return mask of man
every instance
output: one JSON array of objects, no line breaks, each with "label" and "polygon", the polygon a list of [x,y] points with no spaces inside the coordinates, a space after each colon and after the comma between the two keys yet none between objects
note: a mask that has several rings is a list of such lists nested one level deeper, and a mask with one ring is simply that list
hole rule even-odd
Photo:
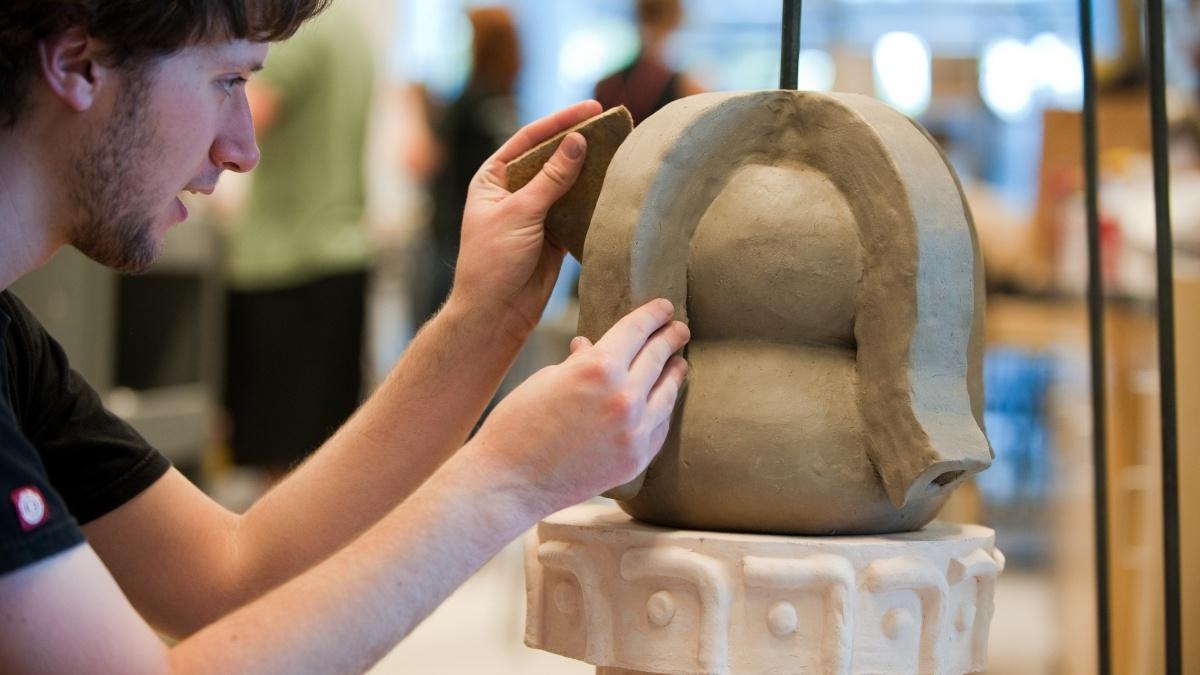
[{"label": "man", "polygon": [[[541,140],[599,111],[588,101],[524,127],[480,169],[468,198],[456,282],[445,308],[425,326],[384,384],[319,451],[242,516],[229,513],[210,501],[126,426],[103,410],[94,392],[68,367],[60,349],[10,293],[0,295],[0,661],[14,673],[358,672],[376,661],[491,555],[541,517],[636,476],[661,445],[686,365],[675,353],[689,337],[665,301],[654,301],[628,315],[594,345],[577,337],[568,360],[537,373],[502,402],[468,443],[465,436],[540,315],[564,255],[544,238],[542,216],[575,179],[585,147],[581,136],[570,135],[539,177],[515,195],[503,190],[504,163]],[[0,289],[69,244],[114,269],[137,271],[153,262],[166,229],[187,217],[177,192],[210,192],[222,170],[249,171],[258,161],[243,84],[266,58],[268,42],[288,37],[324,0],[218,0],[168,3],[131,0],[6,0],[0,14]],[[181,638],[167,648],[154,631]]]}]

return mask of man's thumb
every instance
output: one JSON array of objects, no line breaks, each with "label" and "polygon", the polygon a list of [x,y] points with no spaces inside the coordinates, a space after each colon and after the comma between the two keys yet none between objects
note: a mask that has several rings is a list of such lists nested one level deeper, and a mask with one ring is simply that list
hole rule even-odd
[{"label": "man's thumb", "polygon": [[565,194],[574,183],[582,167],[586,151],[586,139],[576,131],[566,135],[552,156],[524,189],[536,202],[539,210],[548,211],[551,205]]}]

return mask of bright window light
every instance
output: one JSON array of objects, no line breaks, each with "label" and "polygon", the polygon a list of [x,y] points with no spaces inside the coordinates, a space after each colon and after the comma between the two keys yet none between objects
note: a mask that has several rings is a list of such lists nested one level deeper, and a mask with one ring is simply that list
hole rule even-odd
[{"label": "bright window light", "polygon": [[404,82],[423,83],[438,97],[448,100],[455,98],[463,86],[471,68],[471,25],[465,14],[454,5],[436,0],[409,0],[401,5],[395,14],[397,39],[392,41],[390,65],[392,76]]},{"label": "bright window light", "polygon": [[1051,33],[1042,33],[1033,38],[1028,45],[1033,60],[1037,65],[1038,85],[1045,89],[1053,103],[1060,106],[1076,108],[1082,104],[1083,75],[1081,57],[1077,50],[1069,46],[1058,36]]},{"label": "bright window light", "polygon": [[925,111],[929,104],[931,92],[931,56],[929,48],[925,41],[917,35],[906,32],[891,32],[880,37],[873,50],[873,65],[876,93],[883,101],[910,116],[916,116]]},{"label": "bright window light", "polygon": [[602,37],[594,33],[581,31],[571,34],[564,42],[560,53],[559,66],[559,76],[570,81],[583,81],[596,79],[602,74],[596,66],[604,59],[607,49]]},{"label": "bright window light", "polygon": [[603,77],[617,70],[632,60],[638,49],[638,37],[635,29],[625,24],[607,21],[600,21],[585,29],[577,30],[566,36],[560,48],[558,69],[560,81],[573,85],[584,84],[590,86]]},{"label": "bright window light", "polygon": [[980,91],[985,104],[999,117],[1008,121],[1016,121],[1028,114],[1032,107],[1034,90],[1037,84],[1035,72],[1046,65],[1041,63],[1035,63],[1031,49],[1017,39],[1007,38],[988,45],[984,50],[980,68]]},{"label": "bright window light", "polygon": [[833,88],[836,76],[836,67],[833,59],[827,52],[816,49],[802,49],[799,54],[798,71],[798,90],[829,91]]}]

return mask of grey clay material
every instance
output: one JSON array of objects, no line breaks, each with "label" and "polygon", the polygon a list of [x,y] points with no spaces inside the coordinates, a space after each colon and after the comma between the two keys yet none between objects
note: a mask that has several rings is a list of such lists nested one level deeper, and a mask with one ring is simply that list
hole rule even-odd
[{"label": "grey clay material", "polygon": [[694,335],[686,350],[691,369],[664,448],[642,477],[609,493],[637,519],[670,527],[791,534],[872,533],[916,530],[933,518],[955,486],[990,464],[992,454],[982,430],[982,269],[973,225],[955,175],[936,146],[916,123],[872,99],[854,95],[766,91],[704,94],[677,101],[645,121],[621,144],[607,169],[585,241],[580,289],[580,333],[596,341],[622,315],[654,297],[670,298]]}]

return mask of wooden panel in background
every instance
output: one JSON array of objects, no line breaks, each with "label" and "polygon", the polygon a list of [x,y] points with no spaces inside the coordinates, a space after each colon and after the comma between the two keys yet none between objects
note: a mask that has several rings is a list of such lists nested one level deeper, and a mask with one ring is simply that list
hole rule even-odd
[{"label": "wooden panel in background", "polygon": [[1200,277],[1181,277],[1177,278],[1175,291],[1177,371],[1178,375],[1180,522],[1181,539],[1183,664],[1185,675],[1200,675],[1200,617],[1200,511],[1200,431]]}]

